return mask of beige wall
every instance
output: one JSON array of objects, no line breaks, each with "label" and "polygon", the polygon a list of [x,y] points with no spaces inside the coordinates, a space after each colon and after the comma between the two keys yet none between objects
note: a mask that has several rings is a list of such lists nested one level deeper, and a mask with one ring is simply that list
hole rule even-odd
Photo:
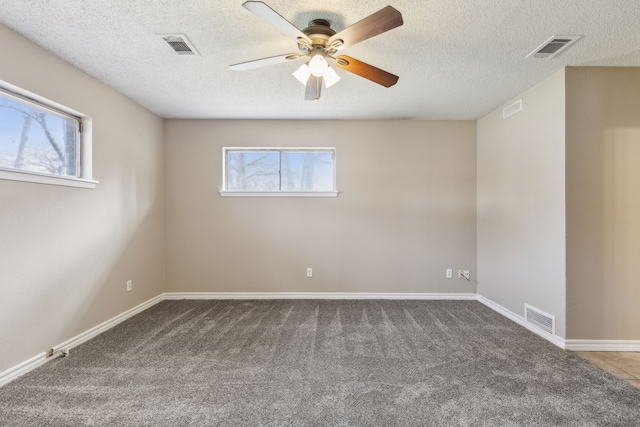
[{"label": "beige wall", "polygon": [[[475,277],[476,252],[475,199],[476,171],[475,122],[352,121],[238,121],[168,120],[165,128],[167,249],[166,290],[170,292],[367,292],[411,293],[426,292],[475,292],[475,287],[459,279],[445,279],[445,268],[469,269]],[[337,150],[337,181],[340,194],[337,198],[223,198],[217,193],[221,186],[222,146],[335,146]],[[314,268],[314,278],[305,278],[306,267]]]},{"label": "beige wall", "polygon": [[[0,343],[0,373],[163,292],[163,125],[160,119],[97,81],[0,25],[0,79],[93,117],[93,177],[102,182],[93,190],[0,180]],[[125,283],[127,279],[133,279],[134,291],[125,293]]]},{"label": "beige wall", "polygon": [[638,270],[640,263],[640,68],[608,68],[590,67],[586,68],[568,68],[566,72],[567,112],[567,164],[566,168],[567,238],[567,337],[574,339],[605,339],[640,340],[640,276]]},{"label": "beige wall", "polygon": [[564,183],[565,155],[564,141],[565,130],[564,69],[546,79],[514,99],[522,98],[524,110],[504,120],[501,107],[478,121],[478,185],[477,189],[478,241],[478,293],[517,314],[523,316],[525,302],[556,316],[556,334],[565,337],[565,187]]}]

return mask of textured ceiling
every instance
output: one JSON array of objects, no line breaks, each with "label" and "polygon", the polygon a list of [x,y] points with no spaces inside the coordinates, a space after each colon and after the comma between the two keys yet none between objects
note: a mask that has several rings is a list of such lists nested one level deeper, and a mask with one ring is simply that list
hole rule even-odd
[{"label": "textured ceiling", "polygon": [[[181,118],[421,119],[478,119],[564,66],[640,66],[640,0],[377,0],[355,1],[333,0],[269,0],[265,2],[300,29],[314,18],[326,18],[337,32],[389,4],[402,13],[405,25],[345,49],[343,53],[400,76],[398,84],[388,89],[340,69],[341,82],[323,92],[320,101],[304,101],[304,87],[290,75],[301,62],[280,64],[258,70],[239,72],[228,70],[230,64],[297,51],[296,43],[242,7],[243,0],[2,0],[0,22],[121,92],[162,117]],[[583,35],[579,41],[553,59],[525,59],[526,55],[553,35]],[[184,33],[202,56],[177,56],[157,34]]]}]

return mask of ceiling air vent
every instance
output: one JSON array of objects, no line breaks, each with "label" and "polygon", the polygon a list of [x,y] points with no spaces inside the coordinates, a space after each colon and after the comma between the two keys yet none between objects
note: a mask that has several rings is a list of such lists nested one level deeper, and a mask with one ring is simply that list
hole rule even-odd
[{"label": "ceiling air vent", "polygon": [[503,109],[503,119],[505,119],[521,111],[523,107],[522,104],[522,99],[520,99]]},{"label": "ceiling air vent", "polygon": [[550,38],[528,55],[527,54],[526,59],[533,57],[534,58],[550,58],[558,54],[564,50],[580,38],[582,36],[557,36],[555,35]]},{"label": "ceiling air vent", "polygon": [[555,335],[555,316],[550,315],[532,306],[525,304],[525,321],[530,324],[535,326],[550,334]]},{"label": "ceiling air vent", "polygon": [[177,54],[182,55],[193,55],[198,54],[197,50],[194,47],[184,34],[164,34],[160,35],[163,39]]}]

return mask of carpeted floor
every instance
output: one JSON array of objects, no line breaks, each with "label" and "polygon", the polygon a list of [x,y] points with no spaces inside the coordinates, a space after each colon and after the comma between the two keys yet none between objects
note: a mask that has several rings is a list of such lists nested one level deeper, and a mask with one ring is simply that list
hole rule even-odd
[{"label": "carpeted floor", "polygon": [[397,301],[274,300],[268,301],[164,301],[71,351],[70,357],[52,361],[0,389],[0,426],[93,425],[124,426],[558,426],[640,426],[640,391],[572,354],[563,351],[479,303],[467,301]]}]

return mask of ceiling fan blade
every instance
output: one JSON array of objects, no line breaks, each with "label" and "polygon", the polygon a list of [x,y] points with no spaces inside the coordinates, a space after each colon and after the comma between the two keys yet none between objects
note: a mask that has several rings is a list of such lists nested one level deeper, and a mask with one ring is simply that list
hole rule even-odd
[{"label": "ceiling fan blade", "polygon": [[336,66],[350,72],[386,87],[390,87],[396,84],[399,78],[397,75],[392,74],[368,64],[347,56],[342,55],[337,57],[335,62]]},{"label": "ceiling fan blade", "polygon": [[283,17],[263,2],[257,1],[246,1],[243,5],[243,7],[272,25],[289,37],[297,41],[301,39],[305,40],[311,46],[311,41],[304,33]]},{"label": "ceiling fan blade", "polygon": [[322,77],[317,77],[313,75],[310,75],[306,85],[305,96],[305,100],[315,100],[320,99],[321,93],[322,83],[323,81]]},{"label": "ceiling fan blade", "polygon": [[402,25],[403,21],[401,13],[397,10],[390,6],[388,6],[348,27],[329,38],[326,46],[332,46],[336,49],[340,50],[346,47],[351,46]]},{"label": "ceiling fan blade", "polygon": [[285,62],[299,58],[302,55],[296,54],[287,54],[265,58],[234,64],[229,66],[229,68],[235,71],[245,71]]}]

